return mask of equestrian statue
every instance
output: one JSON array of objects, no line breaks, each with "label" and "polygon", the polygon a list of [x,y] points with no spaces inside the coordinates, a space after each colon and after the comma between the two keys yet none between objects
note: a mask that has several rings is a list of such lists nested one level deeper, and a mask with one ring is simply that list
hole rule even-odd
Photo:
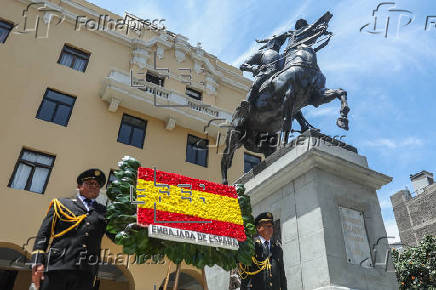
[{"label": "equestrian statue", "polygon": [[[282,137],[284,145],[288,143],[289,133],[296,131],[291,129],[293,120],[299,122],[301,133],[312,127],[303,115],[301,109],[309,105],[316,107],[330,102],[335,99],[339,99],[341,103],[340,115],[336,123],[338,127],[348,131],[348,115],[347,92],[342,89],[333,89],[325,88],[326,78],[318,67],[316,53],[328,44],[333,34],[327,30],[329,22],[333,15],[329,11],[310,26],[305,19],[299,19],[295,25],[295,30],[290,30],[263,40],[256,40],[256,42],[265,44],[258,51],[240,66],[240,70],[252,72],[254,80],[245,100],[242,101],[233,114],[231,124],[228,128],[225,144],[226,145],[221,162],[222,183],[227,185],[227,170],[231,167],[234,153],[242,144],[249,151],[261,153],[266,157],[272,154],[277,148]],[[281,55],[280,49],[287,39],[288,43]]]}]

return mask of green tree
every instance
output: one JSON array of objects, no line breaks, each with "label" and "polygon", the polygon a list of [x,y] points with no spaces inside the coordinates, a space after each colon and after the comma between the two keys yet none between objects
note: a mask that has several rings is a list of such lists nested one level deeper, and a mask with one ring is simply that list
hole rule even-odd
[{"label": "green tree", "polygon": [[431,289],[436,290],[436,236],[427,235],[416,247],[408,247],[402,250],[393,249],[392,255],[398,281],[400,285],[400,289]]}]

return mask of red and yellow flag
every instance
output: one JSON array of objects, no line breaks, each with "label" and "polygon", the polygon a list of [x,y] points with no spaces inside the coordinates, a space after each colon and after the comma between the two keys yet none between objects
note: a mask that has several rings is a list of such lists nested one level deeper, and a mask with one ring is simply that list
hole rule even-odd
[{"label": "red and yellow flag", "polygon": [[231,237],[243,242],[246,238],[241,212],[238,201],[238,197],[234,186],[229,186],[157,170],[149,168],[138,168],[137,193],[137,201],[145,203],[138,204],[137,217],[138,224],[146,226],[154,224],[175,228],[222,236]]}]

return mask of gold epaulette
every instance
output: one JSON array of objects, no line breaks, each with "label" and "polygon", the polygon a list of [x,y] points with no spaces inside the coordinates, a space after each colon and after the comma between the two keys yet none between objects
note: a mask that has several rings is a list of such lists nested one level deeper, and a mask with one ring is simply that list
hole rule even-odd
[{"label": "gold epaulette", "polygon": [[[51,229],[51,238],[56,238],[62,236],[79,225],[82,221],[86,218],[87,214],[82,214],[84,215],[77,216],[72,212],[64,205],[57,199],[53,199],[51,203],[47,212],[49,211],[52,206],[53,206],[54,212]],[[73,223],[71,226],[61,232],[57,234],[55,234],[55,227],[57,220]]]},{"label": "gold epaulette", "polygon": [[266,269],[266,270],[270,271],[271,269],[271,265],[269,259],[270,258],[267,258],[263,261],[260,262],[256,260],[256,259],[253,255],[252,259],[253,263],[258,267],[258,270],[251,272],[247,271],[247,266],[244,265],[240,263],[238,264],[239,268],[238,266],[239,277],[240,275],[241,279],[245,279],[248,275],[251,276],[255,275],[262,271]]}]

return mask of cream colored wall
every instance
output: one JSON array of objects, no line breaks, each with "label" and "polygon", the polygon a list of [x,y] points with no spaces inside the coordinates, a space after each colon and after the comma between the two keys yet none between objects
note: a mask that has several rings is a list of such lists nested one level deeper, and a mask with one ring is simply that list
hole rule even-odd
[{"label": "cream colored wall", "polygon": [[[1,226],[0,241],[22,245],[27,238],[36,234],[51,199],[75,194],[75,181],[77,174],[87,168],[98,167],[108,174],[111,168],[116,168],[117,161],[124,155],[131,155],[138,159],[144,167],[156,167],[164,171],[175,172],[197,178],[220,182],[220,155],[215,154],[214,148],[209,151],[208,168],[185,162],[187,134],[191,133],[202,138],[205,135],[177,126],[173,131],[167,131],[163,121],[121,107],[114,113],[107,111],[108,104],[100,99],[99,92],[103,85],[103,81],[113,67],[128,72],[131,49],[127,46],[96,33],[86,31],[78,32],[73,30],[73,24],[65,22],[60,25],[51,27],[48,39],[35,39],[32,33],[21,35],[10,34],[6,42],[0,45],[0,86],[1,90],[0,123],[1,148],[0,153],[0,192],[1,196],[0,211]],[[45,193],[41,194],[9,188],[7,186],[22,147],[56,155],[55,163]],[[36,114],[46,88],[52,88],[77,97],[68,126],[66,127],[36,119]],[[143,149],[118,143],[117,136],[123,112],[147,120],[146,136]],[[133,265],[130,270],[135,280],[136,289],[150,289],[151,281],[160,284],[167,272],[167,265]],[[57,64],[60,53],[65,42],[92,53],[85,73]],[[231,112],[245,95],[241,90],[219,85],[218,96],[205,96],[205,101]],[[14,0],[3,0],[0,17],[18,23],[22,21],[21,13],[25,6],[21,2]],[[229,171],[229,180],[233,181],[243,173],[243,148],[235,154],[233,166]],[[174,50],[167,50],[163,65],[167,64],[172,69],[179,67],[174,58]],[[164,86],[184,94],[185,85],[175,80],[168,80]],[[115,250],[117,246],[105,238],[103,245]],[[83,1],[77,1],[88,7],[97,7]],[[201,76],[194,76],[194,81],[202,81]],[[106,10],[100,10],[100,14],[108,14]],[[186,64],[192,65],[192,61],[188,59]],[[210,139],[210,144],[214,144],[215,140]]]}]

